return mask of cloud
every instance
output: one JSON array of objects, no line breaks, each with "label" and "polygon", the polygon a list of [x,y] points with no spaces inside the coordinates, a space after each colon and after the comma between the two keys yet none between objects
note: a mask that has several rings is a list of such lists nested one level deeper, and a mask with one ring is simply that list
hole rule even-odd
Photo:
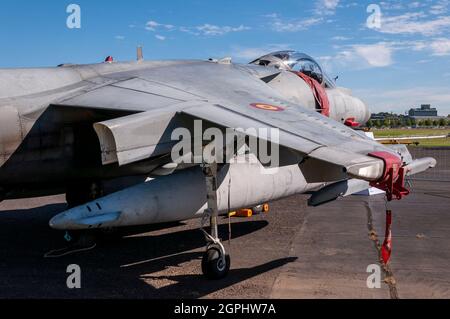
[{"label": "cloud", "polygon": [[[375,68],[386,67],[394,64],[394,53],[402,51],[409,53],[413,51],[420,52],[427,52],[432,56],[439,57],[450,56],[450,38],[434,38],[430,40],[397,41],[385,42],[380,42],[373,44],[358,44],[334,46],[339,51],[333,56],[323,56],[318,58],[323,64],[325,69],[331,73],[335,67],[348,67],[354,69]],[[427,63],[431,61],[430,59],[422,59],[416,63]]]},{"label": "cloud", "polygon": [[381,28],[376,30],[382,33],[391,34],[420,34],[426,36],[430,36],[440,34],[450,29],[450,16],[440,16],[432,19],[423,12],[415,12],[413,13],[406,13],[402,15],[394,16],[383,16],[381,22]]},{"label": "cloud", "polygon": [[291,45],[287,44],[269,44],[269,45],[258,47],[234,47],[231,56],[239,60],[247,62],[252,61],[260,57],[273,52],[291,49]]},{"label": "cloud", "polygon": [[299,19],[292,19],[281,17],[279,14],[275,13],[264,15],[264,19],[265,18],[270,20],[270,27],[273,31],[280,32],[297,32],[307,30],[311,27],[327,22],[334,22],[325,16],[334,15],[339,4],[340,4],[340,0],[316,0],[312,16]]},{"label": "cloud", "polygon": [[450,39],[444,38],[440,38],[442,39],[437,39],[433,41],[430,43],[430,47],[433,53],[433,55],[438,56],[446,56],[450,55]]},{"label": "cloud", "polygon": [[202,34],[206,36],[218,36],[233,32],[239,32],[243,31],[250,30],[250,28],[243,25],[238,26],[240,27],[220,26],[208,24],[203,24],[205,25],[198,26],[194,28],[199,31]]},{"label": "cloud", "polygon": [[186,33],[197,36],[221,36],[229,33],[249,30],[252,28],[242,25],[236,27],[228,26],[221,26],[209,24],[205,24],[197,26],[191,27],[181,26],[177,26],[170,24],[163,24],[156,21],[151,20],[146,23],[145,29],[152,32],[168,32],[176,31]]},{"label": "cloud", "polygon": [[340,1],[338,0],[322,0],[318,2],[322,3],[324,6],[324,7],[330,10],[335,10],[338,5]]},{"label": "cloud", "polygon": [[379,2],[379,3],[383,10],[383,12],[391,11],[395,11],[413,9],[426,8],[427,12],[433,15],[441,15],[447,12],[450,4],[450,0],[439,0],[413,1],[409,2],[400,0],[390,0],[384,1]]},{"label": "cloud", "polygon": [[434,15],[441,15],[447,13],[448,9],[448,8],[450,5],[450,1],[448,0],[443,0],[439,1],[434,5],[432,5],[429,12]]},{"label": "cloud", "polygon": [[421,104],[431,104],[438,108],[440,114],[445,115],[450,114],[450,93],[447,87],[431,87],[415,86],[417,87],[392,90],[374,90],[370,89],[354,90],[354,94],[360,97],[369,104],[372,112],[391,111],[402,113]]},{"label": "cloud", "polygon": [[383,10],[385,11],[396,10],[400,10],[405,8],[402,3],[398,2],[383,1],[379,3]]},{"label": "cloud", "polygon": [[296,32],[309,29],[310,27],[318,24],[323,21],[322,19],[318,18],[309,18],[309,19],[293,21],[291,22],[284,22],[280,20],[273,22],[272,26],[273,30],[277,31],[278,32]]},{"label": "cloud", "polygon": [[[399,52],[408,52],[409,55],[412,51],[421,52],[428,52],[430,56],[439,57],[450,56],[450,38],[436,38],[429,40],[398,41],[384,42],[380,42],[373,44],[358,44],[334,46],[338,51],[334,56],[323,56],[318,58],[327,72],[332,73],[335,68],[344,68],[359,69],[387,67],[394,64],[394,53]],[[431,57],[430,59],[423,59],[416,62],[421,64],[433,61]]]},{"label": "cloud", "polygon": [[392,56],[392,48],[388,44],[384,43],[377,43],[379,44],[367,45],[357,45],[353,47],[355,54],[360,57],[364,59],[370,66],[375,67],[385,67],[390,65],[393,63]]},{"label": "cloud", "polygon": [[434,39],[426,40],[404,41],[390,42],[391,47],[397,50],[403,50],[412,51],[410,50],[419,51],[427,51],[433,56],[446,56],[450,55],[450,38],[432,38]]},{"label": "cloud", "polygon": [[342,36],[336,36],[332,37],[332,40],[337,41],[345,41],[350,40],[353,38]]},{"label": "cloud", "polygon": [[425,4],[418,1],[414,1],[416,2],[412,2],[408,4],[408,7],[412,9],[415,9],[420,8],[425,6]]},{"label": "cloud", "polygon": [[270,15],[266,15],[265,17],[270,19],[270,27],[273,31],[280,32],[297,32],[301,31],[306,30],[315,25],[318,25],[325,20],[321,17],[313,17],[305,19],[288,19],[282,18],[276,14],[272,14]]},{"label": "cloud", "polygon": [[155,35],[155,38],[161,41],[167,40],[166,39],[166,37],[161,35]]},{"label": "cloud", "polygon": [[125,36],[121,35],[119,35],[115,36],[116,41],[117,40],[121,40],[119,41],[124,40],[125,40]]},{"label": "cloud", "polygon": [[387,67],[393,64],[393,53],[395,49],[389,42],[380,42],[375,44],[357,44],[338,47],[339,51],[334,56],[322,56],[317,58],[328,73],[333,73],[333,71],[336,67],[341,68],[363,69]]},{"label": "cloud", "polygon": [[334,15],[338,6],[340,2],[340,0],[319,0],[316,2],[316,6],[315,13],[319,15]]},{"label": "cloud", "polygon": [[160,29],[173,30],[175,29],[175,26],[170,24],[162,24],[152,20],[146,23],[146,30],[155,32],[156,31]]},{"label": "cloud", "polygon": [[156,31],[156,29],[162,24],[160,24],[155,21],[151,21],[147,22],[146,26],[146,30],[151,31]]}]

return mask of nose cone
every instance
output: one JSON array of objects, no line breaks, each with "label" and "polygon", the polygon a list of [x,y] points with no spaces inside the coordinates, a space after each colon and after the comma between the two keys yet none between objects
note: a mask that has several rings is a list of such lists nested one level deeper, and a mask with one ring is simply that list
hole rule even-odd
[{"label": "nose cone", "polygon": [[69,230],[73,224],[72,218],[67,214],[69,213],[62,213],[52,218],[49,222],[49,226],[54,229],[59,230]]},{"label": "nose cone", "polygon": [[[59,230],[85,230],[89,229],[114,227],[121,226],[117,223],[119,220],[122,212],[112,211],[105,211],[101,210],[96,206],[89,203],[84,206],[77,207],[62,213],[56,216],[50,220],[49,224],[51,228]],[[92,207],[98,208],[96,210]]]},{"label": "nose cone", "polygon": [[73,208],[62,213],[52,218],[49,223],[50,227],[57,230],[78,230],[89,229],[90,227],[83,224],[83,221],[90,217],[95,216],[97,212],[93,212],[89,204],[84,205],[86,206],[81,206]]}]

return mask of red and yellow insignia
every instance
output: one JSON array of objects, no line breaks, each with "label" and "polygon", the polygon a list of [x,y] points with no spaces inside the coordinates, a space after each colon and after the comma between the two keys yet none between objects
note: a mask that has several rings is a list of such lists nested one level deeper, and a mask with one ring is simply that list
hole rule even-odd
[{"label": "red and yellow insignia", "polygon": [[253,103],[249,105],[255,108],[267,111],[280,112],[285,110],[283,107],[277,106],[261,103]]}]

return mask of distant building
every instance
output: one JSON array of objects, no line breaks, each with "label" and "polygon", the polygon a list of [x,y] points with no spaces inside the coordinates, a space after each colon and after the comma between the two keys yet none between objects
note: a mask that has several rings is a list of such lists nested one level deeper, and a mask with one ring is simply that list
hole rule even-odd
[{"label": "distant building", "polygon": [[424,104],[419,108],[413,108],[404,114],[389,113],[389,112],[372,113],[370,118],[371,122],[370,125],[381,126],[386,126],[395,127],[408,126],[415,127],[422,124],[424,121],[429,120],[433,123],[437,121],[450,119],[450,115],[447,117],[439,116],[437,108],[433,108],[430,104]]},{"label": "distant building", "polygon": [[422,104],[420,108],[410,109],[408,113],[410,118],[425,118],[430,119],[439,117],[438,116],[438,112],[436,108],[432,108],[430,104]]}]

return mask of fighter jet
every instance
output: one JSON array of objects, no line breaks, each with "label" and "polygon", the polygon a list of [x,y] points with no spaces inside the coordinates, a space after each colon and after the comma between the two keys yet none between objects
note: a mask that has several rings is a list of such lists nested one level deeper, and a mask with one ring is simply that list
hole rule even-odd
[{"label": "fighter jet", "polygon": [[[207,242],[201,269],[209,279],[225,278],[230,268],[230,259],[218,235],[218,217],[239,209],[252,207],[297,194],[312,194],[308,204],[317,206],[372,187],[384,190],[388,199],[400,199],[410,192],[405,186],[405,178],[436,166],[433,158],[413,159],[405,146],[383,146],[357,129],[370,119],[369,108],[348,89],[338,87],[323,71],[320,65],[308,55],[292,51],[270,53],[248,64],[236,64],[230,59],[196,61],[143,61],[141,52],[137,61],[117,63],[109,56],[104,63],[89,65],[61,65],[55,68],[13,69],[0,69],[0,196],[2,200],[65,193],[70,208],[50,220],[51,228],[69,231],[87,231],[188,220],[200,218]],[[130,176],[145,177],[143,181],[112,193],[106,192],[103,186],[106,182]],[[179,152],[180,143],[191,145],[191,150]],[[268,144],[267,156],[263,156],[258,146]],[[208,233],[203,228],[208,223],[211,227]]]}]

